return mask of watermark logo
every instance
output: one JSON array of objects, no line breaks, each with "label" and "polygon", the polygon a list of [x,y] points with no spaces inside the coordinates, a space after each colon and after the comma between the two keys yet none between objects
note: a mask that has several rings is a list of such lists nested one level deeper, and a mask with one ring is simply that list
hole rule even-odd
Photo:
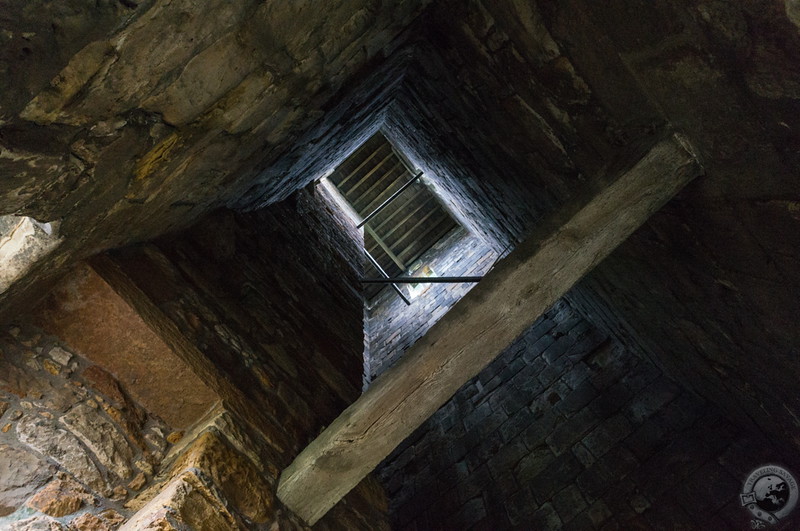
[{"label": "watermark logo", "polygon": [[756,518],[751,522],[753,529],[764,528],[764,523],[774,525],[789,515],[796,505],[798,500],[798,487],[795,478],[784,468],[772,464],[755,469],[747,478],[740,496],[741,504]]}]

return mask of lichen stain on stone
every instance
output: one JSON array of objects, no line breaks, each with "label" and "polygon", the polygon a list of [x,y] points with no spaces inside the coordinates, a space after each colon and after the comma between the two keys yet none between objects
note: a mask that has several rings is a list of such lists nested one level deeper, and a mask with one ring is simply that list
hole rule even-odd
[{"label": "lichen stain on stone", "polygon": [[161,164],[168,161],[171,154],[180,144],[180,139],[178,134],[174,132],[158,144],[137,162],[134,169],[134,177],[136,181],[142,180],[154,172],[156,167]]}]

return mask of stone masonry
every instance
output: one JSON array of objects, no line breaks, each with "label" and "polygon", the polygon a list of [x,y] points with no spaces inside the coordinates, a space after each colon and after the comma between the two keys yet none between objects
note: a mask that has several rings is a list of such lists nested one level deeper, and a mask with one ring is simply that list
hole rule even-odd
[{"label": "stone masonry", "polygon": [[30,325],[6,328],[0,337],[0,530],[67,529],[108,531],[124,520],[126,502],[150,482],[172,444],[180,438],[183,432],[174,430],[131,400],[127,392],[113,376],[63,345],[59,340]]},{"label": "stone masonry", "polygon": [[[749,472],[764,463],[782,463],[794,470],[800,470],[798,460],[774,447],[763,435],[740,428],[725,419],[716,408],[665,376],[656,366],[588,323],[562,300],[416,431],[381,466],[380,475],[390,497],[393,526],[397,530],[460,529],[747,529],[750,525],[749,515],[740,505],[738,496]],[[788,529],[798,525],[797,515],[781,528]]]},{"label": "stone masonry", "polygon": [[[79,264],[37,309],[17,318],[18,325],[0,335],[0,528],[4,531],[88,531],[309,529],[274,496],[278,477],[296,453],[358,396],[362,373],[363,299],[357,279],[362,274],[359,232],[324,199],[302,191],[283,204],[248,215],[219,212],[191,230],[157,243]],[[385,494],[374,478],[366,479],[316,525],[315,529],[388,529]]]}]

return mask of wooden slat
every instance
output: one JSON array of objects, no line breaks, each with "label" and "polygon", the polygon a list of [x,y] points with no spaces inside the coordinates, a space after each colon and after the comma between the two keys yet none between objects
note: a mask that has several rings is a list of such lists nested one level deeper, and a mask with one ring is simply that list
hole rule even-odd
[{"label": "wooden slat", "polygon": [[[401,180],[402,176],[405,172],[405,169],[400,162],[396,160],[393,165],[377,178],[373,184],[368,189],[352,200],[352,204],[356,207],[360,214],[365,217],[372,212],[371,204],[376,202],[378,197],[386,193],[394,185]],[[368,199],[369,195],[377,189],[381,189],[376,198]],[[357,205],[365,198],[367,199],[366,204],[362,207]],[[400,168],[401,173],[392,177],[389,176]],[[391,194],[390,191],[385,197]],[[375,206],[380,205],[379,201]]]},{"label": "wooden slat", "polygon": [[375,232],[369,225],[365,225],[365,229],[376,242],[382,249],[402,271],[406,271],[407,267],[406,266],[391,249]]},{"label": "wooden slat", "polygon": [[354,169],[343,179],[336,185],[344,188],[344,185],[377,155],[387,144],[381,144]]},{"label": "wooden slat", "polygon": [[365,238],[365,246],[367,250],[378,262],[385,271],[391,275],[398,274],[402,274],[405,270],[400,269],[386,252],[368,233]]},{"label": "wooden slat", "polygon": [[[431,208],[425,215],[418,219],[414,225],[403,233],[401,235],[398,239],[392,242],[392,247],[396,249],[400,246],[401,242],[405,241],[410,236],[419,228],[427,223],[434,224],[438,224],[446,214],[441,210],[437,208]],[[421,236],[423,237],[429,231],[429,227]],[[422,238],[413,238],[412,241],[417,240]]]},{"label": "wooden slat", "polygon": [[688,182],[702,171],[700,166],[681,138],[674,136],[657,144],[643,159],[604,189],[583,200],[572,203],[539,227],[536,232],[501,262],[414,345],[396,365],[384,373],[282,472],[277,491],[279,499],[304,520],[312,525],[359,482],[399,444],[450,398],[463,384],[473,377],[584,275],[589,272]]},{"label": "wooden slat", "polygon": [[[389,237],[412,218],[416,215],[428,204],[435,199],[433,195],[424,191],[422,191],[419,195],[416,206],[410,205],[402,219],[395,223],[393,227],[384,233],[384,237]],[[380,225],[378,231],[380,228],[383,224]]]},{"label": "wooden slat", "polygon": [[[398,199],[399,200],[405,196],[401,203],[399,203],[388,210],[389,214],[375,226],[375,230],[381,231],[385,225],[391,221],[399,212],[413,208],[413,205],[424,191],[425,189],[421,186],[413,186],[404,192]],[[400,225],[408,220],[408,215],[396,225]],[[378,220],[383,216],[383,212],[374,218]],[[420,205],[428,199],[424,199],[419,203]],[[416,208],[420,208],[419,204]],[[411,215],[417,211],[415,210]]]},{"label": "wooden slat", "polygon": [[354,194],[356,189],[358,189],[363,183],[367,182],[370,177],[377,171],[381,168],[381,166],[389,160],[395,157],[394,153],[390,152],[387,156],[382,159],[373,167],[352,187],[346,190],[345,194],[348,198],[349,201]]},{"label": "wooden slat", "polygon": [[424,234],[417,238],[397,253],[398,257],[406,257],[401,259],[409,263],[412,263],[452,230],[457,226],[449,216],[442,218],[426,230]]}]

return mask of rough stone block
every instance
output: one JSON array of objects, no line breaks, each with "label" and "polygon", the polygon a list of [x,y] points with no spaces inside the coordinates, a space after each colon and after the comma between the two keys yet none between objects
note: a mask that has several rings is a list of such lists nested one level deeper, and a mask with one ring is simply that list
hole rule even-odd
[{"label": "rough stone block", "polygon": [[208,475],[224,494],[226,499],[243,514],[256,523],[264,523],[272,513],[274,501],[273,489],[250,460],[233,448],[216,431],[206,431],[198,437],[171,467],[171,475],[178,475],[187,470],[197,469]]},{"label": "rough stone block", "polygon": [[532,514],[527,522],[531,527],[533,529],[558,529],[562,526],[562,522],[552,505],[548,503],[543,505]]},{"label": "rough stone block", "polygon": [[587,500],[594,501],[600,498],[616,484],[637,469],[638,463],[633,455],[622,447],[616,447],[583,472],[577,479],[577,484]]},{"label": "rough stone block", "polygon": [[576,485],[570,485],[565,488],[553,496],[552,504],[562,521],[566,523],[570,521],[588,506],[587,505]]},{"label": "rough stone block", "polygon": [[113,423],[108,420],[96,409],[92,408],[86,404],[78,404],[59,420],[60,422],[82,441],[93,453],[101,464],[109,469],[121,479],[129,479],[132,474],[131,461],[133,457],[133,451],[128,443]]},{"label": "rough stone block", "polygon": [[583,465],[579,462],[575,456],[570,453],[567,453],[557,457],[550,463],[532,480],[528,484],[537,500],[542,503],[550,499],[554,493],[573,482],[580,472],[584,470]]},{"label": "rough stone block", "polygon": [[561,336],[554,342],[548,346],[543,350],[542,355],[548,363],[552,363],[566,353],[573,345],[574,339],[569,336]]},{"label": "rough stone block", "polygon": [[85,513],[71,521],[71,526],[77,531],[113,531],[115,526],[106,520],[98,516],[91,513]]},{"label": "rough stone block", "polygon": [[525,430],[522,434],[522,438],[526,445],[530,449],[535,448],[545,441],[552,432],[554,428],[561,419],[553,410],[547,410],[539,417],[532,420],[530,427]]},{"label": "rough stone block", "polygon": [[480,496],[478,496],[466,502],[462,507],[455,515],[452,522],[464,528],[469,528],[486,516],[486,509],[483,500]]},{"label": "rough stone block", "polygon": [[622,382],[618,382],[601,391],[600,395],[590,403],[590,407],[596,414],[602,418],[610,417],[622,409],[633,397],[633,392]]},{"label": "rough stone block", "polygon": [[567,373],[562,376],[561,380],[569,386],[570,388],[575,389],[589,377],[590,373],[590,368],[583,362],[581,361],[574,364]]},{"label": "rough stone block", "polygon": [[572,452],[585,467],[591,466],[596,460],[595,456],[580,442],[575,444],[572,449]]},{"label": "rough stone block", "polygon": [[9,523],[8,531],[66,531],[67,527],[59,521],[47,516],[36,516]]},{"label": "rough stone block", "polygon": [[523,487],[519,492],[509,498],[505,505],[510,523],[515,526],[520,526],[528,521],[528,520],[538,507],[538,505],[533,495],[529,489]]},{"label": "rough stone block", "polygon": [[499,426],[498,431],[503,441],[509,441],[517,436],[525,428],[535,420],[529,410],[521,410],[514,415],[507,419],[504,423]]},{"label": "rough stone block", "polygon": [[563,373],[559,368],[553,365],[548,365],[540,371],[538,375],[538,379],[541,384],[546,387],[554,383]]},{"label": "rough stone block", "polygon": [[14,512],[31,495],[52,476],[53,471],[47,462],[27,450],[0,444],[0,517]]},{"label": "rough stone block", "polygon": [[599,422],[598,418],[591,409],[585,408],[574,416],[558,425],[546,439],[546,441],[556,455],[560,455],[568,450]]},{"label": "rough stone block", "polygon": [[600,457],[608,451],[621,440],[629,435],[633,427],[629,420],[624,415],[618,414],[604,421],[587,435],[583,440],[583,445],[596,457]]},{"label": "rough stone block", "polygon": [[651,385],[641,393],[635,396],[632,400],[627,410],[628,416],[635,422],[640,422],[654,414],[676,396],[678,389],[674,383],[666,378],[662,378]]},{"label": "rough stone block", "polygon": [[643,461],[659,449],[669,444],[672,438],[660,421],[651,418],[646,421],[633,432],[625,441],[625,445],[639,460]]},{"label": "rough stone block", "polygon": [[84,502],[91,503],[94,499],[84,488],[71,479],[58,479],[48,484],[27,501],[28,506],[50,516],[56,517],[60,517],[75,513],[82,506]]},{"label": "rough stone block", "polygon": [[611,512],[602,500],[599,500],[595,502],[588,508],[587,513],[592,523],[595,527],[599,527],[603,523],[612,516]]},{"label": "rough stone block", "polygon": [[106,483],[97,467],[92,461],[76,437],[65,430],[58,428],[51,420],[29,416],[25,416],[17,424],[16,430],[19,440],[44,455],[48,456],[53,459],[79,480],[86,484],[96,492],[103,492],[106,487]]},{"label": "rough stone block", "polygon": [[488,467],[494,478],[502,477],[508,470],[514,469],[521,459],[529,453],[528,449],[520,438],[516,438],[500,447],[494,455],[487,462]]},{"label": "rough stone block", "polygon": [[541,445],[532,449],[528,455],[521,459],[515,470],[517,480],[521,487],[526,487],[532,481],[556,459],[552,453],[545,445]]},{"label": "rough stone block", "polygon": [[179,531],[186,528],[213,531],[228,531],[241,528],[241,522],[226,508],[225,503],[214,488],[192,471],[185,471],[170,481],[157,496],[135,514],[119,531]]},{"label": "rough stone block", "polygon": [[558,409],[568,417],[578,412],[586,406],[597,396],[598,392],[590,382],[586,381],[580,384],[562,400],[558,403]]},{"label": "rough stone block", "polygon": [[[523,354],[523,358],[527,363],[531,363],[540,357],[545,350],[555,342],[555,338],[550,335],[544,335],[534,340],[528,349]],[[542,358],[545,362],[544,358]]]}]

